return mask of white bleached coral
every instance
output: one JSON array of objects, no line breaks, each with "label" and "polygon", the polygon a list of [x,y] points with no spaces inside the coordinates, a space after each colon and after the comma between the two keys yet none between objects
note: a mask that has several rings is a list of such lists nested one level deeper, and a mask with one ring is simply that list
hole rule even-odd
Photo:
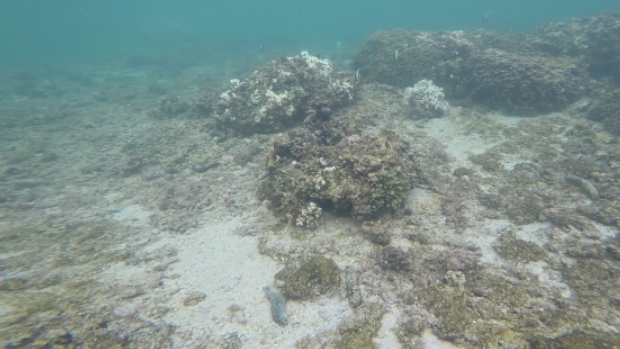
[{"label": "white bleached coral", "polygon": [[333,70],[333,64],[329,60],[325,59],[323,60],[315,56],[310,55],[307,51],[303,51],[300,55],[303,60],[305,61],[309,68],[317,70],[321,76],[329,77]]},{"label": "white bleached coral", "polygon": [[299,227],[303,227],[314,228],[317,224],[317,220],[321,217],[322,210],[316,203],[310,202],[307,207],[303,208],[300,213],[296,218],[295,225]]},{"label": "white bleached coral", "polygon": [[450,108],[449,102],[445,101],[445,96],[443,89],[433,84],[432,80],[428,80],[424,79],[419,81],[412,87],[408,87],[405,89],[404,96],[405,102],[410,108],[415,118],[439,117],[444,115]]}]

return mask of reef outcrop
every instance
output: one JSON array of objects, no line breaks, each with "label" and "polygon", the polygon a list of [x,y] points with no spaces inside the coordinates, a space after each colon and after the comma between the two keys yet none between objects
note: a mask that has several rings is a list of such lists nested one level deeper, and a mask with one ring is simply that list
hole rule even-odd
[{"label": "reef outcrop", "polygon": [[330,61],[313,56],[303,51],[301,54],[293,57],[284,57],[270,62],[262,66],[242,81],[237,79],[231,79],[229,89],[221,94],[213,112],[218,127],[232,134],[248,134],[276,132],[292,125],[308,116],[319,115],[329,115],[337,108],[353,100],[355,92],[355,77],[350,73],[338,71]]},{"label": "reef outcrop", "polygon": [[376,134],[360,135],[354,133],[355,128],[342,121],[312,119],[304,127],[290,131],[285,138],[277,140],[267,159],[268,176],[262,183],[258,196],[268,201],[268,207],[273,211],[284,216],[289,223],[301,227],[316,227],[321,210],[330,210],[340,215],[351,216],[361,220],[369,219],[376,216],[383,211],[400,207],[406,195],[418,182],[418,167],[415,156],[411,151],[408,143],[403,141],[394,133],[385,131]]},{"label": "reef outcrop", "polygon": [[587,78],[585,72],[575,61],[570,59],[550,58],[534,55],[516,54],[494,49],[487,49],[476,53],[462,64],[458,77],[454,82],[454,89],[459,97],[465,97],[492,109],[524,116],[528,116],[562,110],[587,92]]}]

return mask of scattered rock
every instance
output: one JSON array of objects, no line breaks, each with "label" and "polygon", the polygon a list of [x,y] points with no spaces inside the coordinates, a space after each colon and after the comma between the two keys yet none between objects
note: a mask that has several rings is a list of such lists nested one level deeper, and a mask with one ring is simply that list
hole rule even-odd
[{"label": "scattered rock", "polygon": [[187,295],[183,301],[184,306],[188,307],[197,305],[199,303],[206,299],[206,294],[203,292],[196,291],[192,291]]}]

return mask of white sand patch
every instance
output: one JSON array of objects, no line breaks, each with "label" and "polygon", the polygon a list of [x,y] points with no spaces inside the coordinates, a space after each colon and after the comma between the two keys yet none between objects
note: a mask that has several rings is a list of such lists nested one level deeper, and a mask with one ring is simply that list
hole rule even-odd
[{"label": "white sand patch", "polygon": [[[509,220],[503,219],[476,221],[476,226],[465,229],[463,233],[456,235],[450,234],[449,238],[453,243],[457,243],[463,246],[475,246],[481,254],[481,262],[491,264],[499,262],[500,259],[493,247],[502,230],[512,225]],[[427,190],[413,189],[406,199],[406,206],[410,208],[415,212],[425,212],[431,221],[437,219],[443,222],[443,217],[441,212],[442,198],[436,193]]]},{"label": "white sand patch", "polygon": [[[499,144],[503,141],[501,137],[486,137],[482,135],[473,133],[469,134],[463,132],[463,124],[469,116],[460,116],[461,112],[457,110],[452,113],[452,117],[437,118],[431,119],[426,123],[424,129],[428,136],[432,137],[443,143],[445,151],[451,156],[453,161],[449,164],[452,170],[461,167],[469,167],[473,164],[467,159],[471,155],[481,154]],[[502,115],[500,114],[487,114],[486,116],[492,119],[494,123],[504,125],[508,128],[513,127],[517,127],[521,118]],[[518,163],[526,161],[525,153],[521,152],[517,154],[504,154],[503,164],[506,169],[510,170]]]},{"label": "white sand patch", "polygon": [[618,229],[614,227],[606,226],[596,222],[593,222],[593,224],[598,230],[602,235],[604,238],[611,239],[615,238],[619,233]]},{"label": "white sand patch", "polygon": [[445,341],[438,338],[433,334],[431,330],[425,329],[422,333],[422,339],[425,349],[457,349],[461,348],[449,342]]},{"label": "white sand patch", "polygon": [[[270,305],[262,287],[273,284],[273,277],[283,266],[269,258],[259,254],[256,239],[252,237],[242,237],[234,234],[234,229],[239,226],[239,222],[234,220],[208,225],[185,235],[171,237],[160,242],[174,244],[178,250],[178,262],[170,265],[166,275],[174,276],[171,280],[165,279],[163,288],[173,294],[164,304],[173,309],[163,318],[166,322],[177,326],[177,330],[184,338],[175,343],[180,347],[197,343],[207,335],[213,338],[219,338],[223,335],[234,333],[247,348],[260,348],[291,347],[302,338],[316,335],[321,332],[333,329],[344,319],[352,315],[345,299],[325,297],[314,301],[294,302],[287,302],[287,312],[289,316],[289,326],[280,326],[272,320]],[[205,293],[206,298],[198,304],[191,306],[184,306],[184,300],[193,292]]]},{"label": "white sand patch", "polygon": [[468,156],[474,154],[481,154],[495,145],[499,144],[498,140],[486,139],[480,135],[474,134],[467,135],[462,133],[462,126],[459,122],[459,118],[437,118],[429,120],[424,129],[429,136],[438,140],[444,144],[446,152],[455,160],[450,164],[451,168],[466,167],[472,166],[468,160]]},{"label": "white sand patch", "polygon": [[410,191],[406,198],[406,206],[410,208],[416,212],[435,212],[439,213],[440,211],[443,200],[439,195],[431,191],[415,188]]},{"label": "white sand patch", "polygon": [[393,330],[398,327],[398,320],[400,316],[400,310],[392,308],[390,311],[385,314],[382,319],[382,325],[377,335],[373,340],[375,344],[378,348],[383,349],[399,349],[403,347],[400,343]]},{"label": "white sand patch", "polygon": [[145,222],[149,216],[149,212],[143,210],[140,206],[136,205],[128,205],[118,210],[112,214],[112,219],[119,221],[127,220],[134,221],[140,221]]}]

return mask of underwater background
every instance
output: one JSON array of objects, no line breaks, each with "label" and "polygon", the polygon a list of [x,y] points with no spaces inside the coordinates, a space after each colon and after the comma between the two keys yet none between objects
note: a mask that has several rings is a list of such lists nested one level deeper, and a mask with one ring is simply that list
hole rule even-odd
[{"label": "underwater background", "polygon": [[[336,1],[239,0],[231,1],[119,1],[6,1],[0,1],[0,57],[3,67],[45,63],[104,62],[127,55],[149,52],[162,52],[190,47],[207,50],[223,50],[233,55],[243,51],[251,52],[261,45],[279,55],[297,53],[302,49],[329,52],[339,42],[349,46],[359,46],[367,36],[376,31],[400,28],[411,30],[469,30],[480,29],[507,31],[527,31],[540,22],[556,21],[593,14],[597,12],[617,9],[620,5],[617,0],[567,1],[497,1],[489,0],[421,1],[417,0],[359,1],[348,0]],[[492,11],[489,21],[483,21],[483,15]]]},{"label": "underwater background", "polygon": [[620,348],[620,0],[443,0],[383,0],[77,1],[0,1],[0,348],[208,348],[461,349]]}]

